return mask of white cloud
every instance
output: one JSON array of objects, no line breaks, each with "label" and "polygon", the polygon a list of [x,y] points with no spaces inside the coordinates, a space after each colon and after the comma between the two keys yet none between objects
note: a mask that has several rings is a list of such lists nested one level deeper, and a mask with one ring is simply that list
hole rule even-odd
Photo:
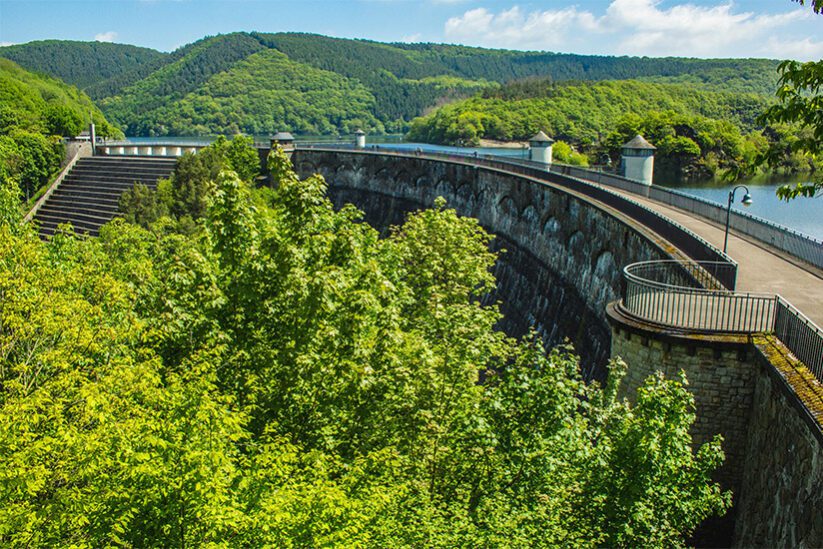
[{"label": "white cloud", "polygon": [[718,57],[756,57],[818,59],[823,57],[823,42],[798,34],[795,29],[805,18],[814,17],[811,11],[788,6],[786,11],[771,14],[740,10],[731,2],[703,5],[680,3],[664,8],[659,0],[613,0],[603,13],[596,14],[589,10],[573,6],[555,9],[526,11],[517,6],[496,12],[483,8],[472,9],[446,21],[444,31],[447,39],[473,45],[522,49],[542,49],[624,55]]},{"label": "white cloud", "polygon": [[679,4],[666,9],[660,9],[656,0],[614,0],[608,8],[602,22],[622,35],[616,47],[620,53],[639,55],[684,55],[701,57],[722,56],[780,56],[768,53],[763,46],[776,30],[789,26],[807,15],[805,11],[797,9],[777,14],[757,14],[753,12],[735,11],[733,3],[725,3],[712,6],[699,6],[692,4]]},{"label": "white cloud", "polygon": [[10,46],[16,44],[14,42],[0,41],[0,47]]},{"label": "white cloud", "polygon": [[112,42],[118,37],[118,33],[114,31],[109,31],[101,33],[95,35],[94,40],[100,42]]},{"label": "white cloud", "polygon": [[416,33],[411,35],[405,36],[401,38],[401,42],[408,43],[417,43],[421,41],[421,35],[420,33]]},{"label": "white cloud", "polygon": [[599,29],[598,19],[590,12],[571,7],[556,10],[534,11],[526,14],[519,6],[515,6],[495,14],[485,8],[478,8],[467,11],[461,16],[450,18],[445,25],[446,38],[482,45],[518,48],[548,48],[561,47],[566,41],[570,33],[583,31],[596,33]]}]

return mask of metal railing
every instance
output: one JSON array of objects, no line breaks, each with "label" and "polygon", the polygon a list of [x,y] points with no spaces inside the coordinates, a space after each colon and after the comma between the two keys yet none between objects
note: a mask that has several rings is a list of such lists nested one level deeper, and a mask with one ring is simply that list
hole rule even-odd
[{"label": "metal railing", "polygon": [[773,329],[774,333],[798,359],[806,365],[819,381],[823,382],[823,331],[787,301],[778,295],[776,299],[775,319]]},{"label": "metal railing", "polygon": [[678,261],[646,261],[624,267],[625,287],[622,308],[633,317],[656,324],[701,332],[737,333],[771,332],[810,370],[817,380],[823,382],[823,331],[797,309],[779,295],[742,293],[713,289],[710,272],[715,266],[702,264],[693,265]]},{"label": "metal railing", "polygon": [[711,263],[690,263],[673,260],[635,263],[624,268],[625,281],[624,308],[634,316],[649,322],[696,331],[735,333],[748,333],[770,331],[774,323],[776,300],[774,295],[739,293],[718,289],[711,273],[723,265]]},{"label": "metal railing", "polygon": [[[718,223],[725,224],[727,209],[724,205],[672,189],[653,185],[648,185],[613,174],[596,171],[574,166],[553,164],[550,171],[585,179],[642,196],[661,203],[681,209]],[[776,248],[819,268],[823,268],[823,242],[789,228],[742,211],[732,210],[730,218],[730,228]]]}]

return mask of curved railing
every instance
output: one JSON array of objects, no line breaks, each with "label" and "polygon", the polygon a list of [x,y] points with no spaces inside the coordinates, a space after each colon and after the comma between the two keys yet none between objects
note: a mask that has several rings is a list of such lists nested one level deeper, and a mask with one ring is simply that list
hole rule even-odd
[{"label": "curved railing", "polygon": [[779,295],[735,292],[719,289],[711,274],[719,266],[714,263],[691,263],[673,260],[669,261],[648,261],[631,264],[624,268],[625,290],[621,308],[631,316],[644,321],[680,330],[721,333],[748,333],[771,332],[823,383],[823,331],[797,309]]},{"label": "curved railing", "polygon": [[[664,204],[678,208],[718,223],[725,224],[728,209],[724,206],[712,201],[675,190],[655,185],[648,185],[613,174],[600,172],[584,168],[559,164],[553,164],[550,171],[585,179],[636,194]],[[819,268],[823,268],[823,242],[789,228],[741,211],[732,210],[730,217],[730,228],[776,248]]]},{"label": "curved railing", "polygon": [[712,262],[699,262],[694,264],[674,260],[670,261],[650,261],[631,264],[624,268],[626,286],[623,307],[634,316],[649,322],[695,331],[735,333],[748,333],[770,331],[774,322],[775,296],[733,292],[716,288],[710,273],[723,265]]}]

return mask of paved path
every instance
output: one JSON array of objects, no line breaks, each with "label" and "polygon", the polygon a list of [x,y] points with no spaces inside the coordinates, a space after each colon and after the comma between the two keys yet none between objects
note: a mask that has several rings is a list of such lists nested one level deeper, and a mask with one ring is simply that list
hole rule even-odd
[{"label": "paved path", "polygon": [[[786,255],[762,245],[747,237],[740,237],[733,231],[729,234],[728,253],[738,264],[737,291],[757,293],[779,294],[796,307],[820,327],[823,327],[823,271],[810,266],[804,267],[797,266],[798,260],[792,260]],[[723,247],[724,227],[685,211],[642,197],[610,187],[604,186],[669,218],[689,229],[720,249]]]}]

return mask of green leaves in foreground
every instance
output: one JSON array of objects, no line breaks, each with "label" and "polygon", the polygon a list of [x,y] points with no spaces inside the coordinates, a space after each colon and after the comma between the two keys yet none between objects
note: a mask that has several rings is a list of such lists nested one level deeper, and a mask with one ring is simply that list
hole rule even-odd
[{"label": "green leaves in foreground", "polygon": [[609,387],[586,386],[579,377],[577,360],[565,347],[546,353],[537,343],[513,340],[493,330],[501,314],[478,299],[494,287],[489,234],[439,201],[435,209],[415,214],[382,240],[354,208],[332,209],[319,175],[300,182],[282,157],[272,159],[280,178],[276,190],[252,191],[231,172],[223,170],[212,183],[200,232],[180,234],[169,219],[156,221],[154,232],[118,220],[103,229],[98,239],[81,240],[59,235],[48,243],[0,224],[0,521],[0,544],[40,546],[165,546],[388,547],[677,546],[707,516],[723,513],[731,501],[709,477],[723,457],[717,440],[692,452],[688,427],[694,419],[694,403],[680,381],[649,377],[632,406],[615,398],[622,366],[615,363]]}]

